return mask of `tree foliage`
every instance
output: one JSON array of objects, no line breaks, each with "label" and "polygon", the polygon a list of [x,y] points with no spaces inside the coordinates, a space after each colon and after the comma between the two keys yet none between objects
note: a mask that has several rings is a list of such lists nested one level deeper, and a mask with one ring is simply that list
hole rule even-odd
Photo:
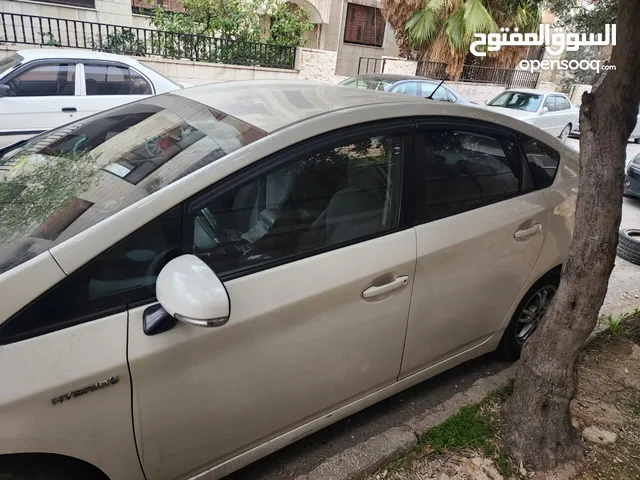
[{"label": "tree foliage", "polygon": [[[517,27],[523,32],[536,31],[540,22],[540,4],[535,0],[462,0],[426,0],[415,3],[403,3],[398,0],[383,0],[383,10],[385,17],[396,31],[396,37],[401,53],[408,57],[412,51],[418,51],[418,57],[423,60],[446,62],[449,66],[449,73],[455,76],[461,72],[464,59],[473,40],[473,33],[490,32],[498,32],[500,27]],[[500,57],[510,63],[512,59],[500,51]]]},{"label": "tree foliage", "polygon": [[[288,3],[283,0],[181,0],[184,12],[167,11],[160,5],[155,5],[150,21],[159,30],[182,34],[212,37],[249,42],[265,41],[281,45],[300,46],[304,44],[304,33],[314,28],[309,19],[309,12],[301,7],[294,11],[289,10]],[[269,18],[272,22],[269,28]]]},{"label": "tree foliage", "polygon": [[618,10],[618,6],[619,0],[600,0],[593,2],[590,8],[576,6],[576,0],[548,0],[548,5],[552,13],[558,17],[558,23],[567,29],[576,32],[599,32],[603,31],[606,24],[611,24],[615,23]]}]

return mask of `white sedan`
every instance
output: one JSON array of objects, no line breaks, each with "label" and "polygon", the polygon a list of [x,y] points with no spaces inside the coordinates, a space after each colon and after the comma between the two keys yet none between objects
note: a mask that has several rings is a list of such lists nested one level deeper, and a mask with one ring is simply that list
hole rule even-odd
[{"label": "white sedan", "polygon": [[534,125],[564,141],[578,123],[577,111],[572,105],[567,96],[561,93],[538,90],[518,89],[508,89],[486,103],[489,108],[498,110],[502,113]]},{"label": "white sedan", "polygon": [[0,181],[0,479],[160,480],[217,479],[310,433],[456,365],[494,350],[514,358],[537,327],[556,290],[572,234],[578,170],[576,151],[538,129],[484,109],[308,81],[245,81],[194,87],[124,105],[33,138],[26,145],[5,151]]},{"label": "white sedan", "polygon": [[132,58],[120,55],[68,49],[30,49],[19,51],[0,60],[0,148],[50,129],[113,107],[141,99],[147,96],[176,90],[182,87]]}]

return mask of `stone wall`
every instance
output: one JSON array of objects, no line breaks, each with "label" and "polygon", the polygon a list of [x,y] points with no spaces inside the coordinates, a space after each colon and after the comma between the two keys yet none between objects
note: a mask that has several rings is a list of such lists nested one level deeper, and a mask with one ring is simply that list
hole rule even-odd
[{"label": "stone wall", "polygon": [[417,62],[394,57],[382,57],[383,61],[383,73],[389,73],[396,74],[409,75],[413,76],[416,75],[417,67]]},{"label": "stone wall", "polygon": [[294,79],[299,78],[299,72],[295,70],[255,67],[197,62],[185,60],[174,60],[158,58],[141,58],[140,61],[161,74],[177,82],[195,85],[237,80],[266,79]]},{"label": "stone wall", "polygon": [[448,81],[444,83],[456,90],[468,100],[482,105],[484,102],[493,98],[506,89],[504,85],[489,84],[466,82],[450,82]]},{"label": "stone wall", "polygon": [[[348,77],[335,75],[337,52],[299,48],[296,57],[296,70],[228,65],[148,57],[138,57],[137,59],[159,73],[177,82],[195,85],[225,81],[259,79],[304,79],[337,83]],[[26,45],[0,45],[0,60],[18,50],[35,48],[54,49],[56,47],[42,47]]]}]

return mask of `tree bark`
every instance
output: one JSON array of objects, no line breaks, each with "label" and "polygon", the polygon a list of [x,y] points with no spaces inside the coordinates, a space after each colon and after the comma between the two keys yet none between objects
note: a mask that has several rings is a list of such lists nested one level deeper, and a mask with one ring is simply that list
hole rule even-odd
[{"label": "tree bark", "polygon": [[577,387],[577,358],[585,342],[597,324],[598,315],[606,294],[609,277],[614,266],[622,206],[625,153],[628,139],[636,121],[640,99],[640,29],[635,24],[640,16],[640,0],[620,0],[617,24],[618,41],[613,50],[611,62],[617,70],[605,73],[600,85],[591,92],[583,95],[580,116],[580,165],[579,188],[576,205],[574,233],[567,260],[563,266],[559,288],[542,324],[525,346],[518,366],[513,395],[504,406],[504,440],[514,458],[535,470],[545,470],[581,456],[582,446],[579,433],[572,427],[569,406]]}]

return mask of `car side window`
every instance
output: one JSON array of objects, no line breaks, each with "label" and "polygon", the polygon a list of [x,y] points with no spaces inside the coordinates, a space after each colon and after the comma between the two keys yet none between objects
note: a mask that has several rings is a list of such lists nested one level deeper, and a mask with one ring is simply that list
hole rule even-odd
[{"label": "car side window", "polygon": [[59,96],[71,96],[75,94],[75,76],[76,66],[72,63],[53,63],[51,64],[39,64],[11,78],[7,83],[10,88],[10,95],[24,97]]},{"label": "car side window", "polygon": [[426,175],[426,187],[424,193],[422,221],[431,221],[461,213],[510,198],[518,194],[521,190],[522,162],[516,145],[512,140],[502,137],[455,129],[435,129],[423,133],[425,164],[423,170]]},{"label": "car side window", "polygon": [[85,75],[86,95],[90,96],[99,95],[151,95],[153,91],[149,82],[145,79],[136,71],[126,66],[111,64],[98,64],[84,63]]},{"label": "car side window", "polygon": [[257,173],[253,178],[198,205],[187,219],[188,228],[193,230],[192,253],[203,259],[219,276],[236,275],[247,269],[252,270],[318,252],[359,241],[394,230],[398,225],[401,179],[402,135],[367,137],[300,155],[277,168]]},{"label": "car side window", "polygon": [[545,101],[543,108],[545,107],[548,108],[549,112],[552,112],[556,110],[556,105],[555,96],[549,96]]},{"label": "car side window", "polygon": [[532,177],[536,187],[540,189],[549,187],[553,182],[559,165],[560,155],[556,150],[541,142],[525,135],[519,133],[519,140],[526,157]]},{"label": "car side window", "polygon": [[130,303],[153,299],[155,295],[155,284],[157,276],[166,263],[180,254],[181,242],[181,207],[176,207],[135,232],[70,275],[0,326],[0,344],[12,342],[125,310]]},{"label": "car side window", "polygon": [[418,84],[415,82],[403,82],[393,87],[391,91],[394,93],[396,93],[413,96],[418,96]]},{"label": "car side window", "polygon": [[422,83],[421,87],[422,89],[422,96],[426,98],[430,96],[433,92],[432,100],[445,101],[450,101],[447,93],[446,89],[441,86],[438,89],[438,84],[428,83]]}]

